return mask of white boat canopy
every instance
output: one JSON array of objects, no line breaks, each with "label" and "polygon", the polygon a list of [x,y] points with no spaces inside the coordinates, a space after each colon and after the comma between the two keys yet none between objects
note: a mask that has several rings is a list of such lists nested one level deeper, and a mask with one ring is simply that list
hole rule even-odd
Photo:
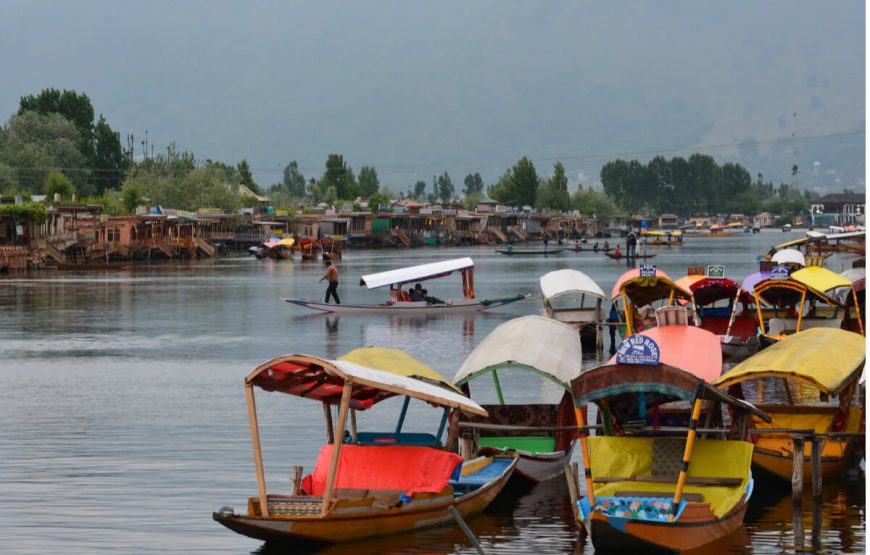
[{"label": "white boat canopy", "polygon": [[344,360],[331,360],[308,355],[285,355],[263,363],[246,377],[246,385],[259,387],[267,391],[275,391],[336,405],[341,401],[343,387],[347,383],[351,384],[351,409],[364,410],[385,399],[398,394],[423,400],[437,406],[455,408],[468,413],[487,416],[486,410],[467,397],[443,387],[385,370],[370,368]]},{"label": "white boat canopy", "polygon": [[597,283],[593,281],[590,277],[581,271],[570,269],[562,269],[547,273],[540,278],[540,287],[545,301],[564,296],[579,297],[582,295],[587,295],[594,298],[606,299],[606,295]]},{"label": "white boat canopy", "polygon": [[535,315],[530,315],[510,320],[500,325],[484,338],[466,359],[453,380],[455,384],[462,385],[482,374],[501,368],[520,368],[533,371],[557,383],[567,391],[571,391],[570,382],[581,373],[582,348],[580,337],[576,330],[567,325],[555,320]]},{"label": "white boat canopy", "polygon": [[865,279],[866,275],[866,268],[850,268],[840,273],[841,276],[853,283],[861,279]]},{"label": "white boat canopy", "polygon": [[380,288],[384,286],[409,283],[448,276],[455,271],[459,271],[473,268],[474,264],[470,257],[459,258],[386,271],[362,276],[360,280],[360,285],[365,285],[370,289]]},{"label": "white boat canopy", "polygon": [[778,264],[796,264],[802,267],[806,267],[805,257],[801,252],[795,249],[787,248],[779,251],[772,256],[771,261]]}]

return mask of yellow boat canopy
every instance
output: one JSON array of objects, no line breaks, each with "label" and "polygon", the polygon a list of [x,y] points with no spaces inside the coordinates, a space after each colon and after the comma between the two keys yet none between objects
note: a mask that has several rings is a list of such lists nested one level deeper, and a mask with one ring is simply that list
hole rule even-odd
[{"label": "yellow boat canopy", "polygon": [[747,380],[769,377],[790,378],[810,385],[831,396],[837,395],[845,387],[860,375],[865,361],[865,338],[855,333],[843,330],[826,328],[812,328],[787,337],[746,360],[721,376],[712,384],[723,390],[734,384]]},{"label": "yellow boat canopy", "polygon": [[378,369],[398,375],[417,379],[445,387],[454,391],[461,393],[448,379],[409,354],[397,349],[374,347],[356,348],[338,359],[366,367]]},{"label": "yellow boat canopy", "polygon": [[293,237],[287,236],[289,237],[285,237],[276,243],[276,246],[289,248],[293,246],[295,244],[295,240]]},{"label": "yellow boat canopy", "polygon": [[826,292],[838,287],[851,287],[851,283],[848,279],[825,268],[816,266],[810,266],[791,273],[791,277],[795,280],[817,291]]}]

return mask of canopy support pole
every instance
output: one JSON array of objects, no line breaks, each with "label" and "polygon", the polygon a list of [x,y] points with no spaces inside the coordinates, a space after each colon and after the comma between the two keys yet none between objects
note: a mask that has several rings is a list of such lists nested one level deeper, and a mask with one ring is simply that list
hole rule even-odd
[{"label": "canopy support pole", "polygon": [[268,511],[267,496],[259,432],[254,393],[252,384],[246,384],[245,389],[246,393],[247,405],[252,442],[256,475],[257,479],[260,510],[260,515],[265,518],[269,517]]},{"label": "canopy support pole", "polygon": [[761,335],[766,335],[766,332],[764,326],[763,316],[760,299],[757,293],[753,293],[757,310],[760,332],[761,330]]},{"label": "canopy support pole", "polygon": [[729,337],[734,322],[736,317],[736,313],[738,306],[741,291],[738,286],[737,292],[732,306],[732,309],[728,325],[726,331],[726,337]]},{"label": "canopy support pole", "polygon": [[[581,452],[583,460],[586,489],[590,507],[594,507],[595,501],[591,471],[591,464],[587,440],[586,421],[586,407],[581,408],[575,405],[574,409],[576,422],[578,427],[578,433],[581,446]],[[567,475],[569,480],[573,479],[573,475]]]},{"label": "canopy support pole", "polygon": [[353,442],[356,443],[358,440],[358,434],[356,416],[356,409],[351,409],[350,415],[351,423],[351,437]]},{"label": "canopy support pole", "polygon": [[437,434],[437,440],[440,444],[444,430],[446,426],[449,414],[449,408],[445,408],[442,417]]},{"label": "canopy support pole", "polygon": [[680,471],[674,495],[674,498],[669,519],[672,522],[676,516],[677,512],[684,488],[695,439],[698,420],[700,416],[702,401],[700,387],[694,401],[685,448]]},{"label": "canopy support pole", "polygon": [[631,312],[631,308],[626,297],[624,290],[621,295],[623,303],[626,323],[626,337],[629,337],[633,334],[631,322],[632,318]]},{"label": "canopy support pole", "polygon": [[395,433],[397,434],[401,433],[401,432],[411,398],[406,396],[404,400],[403,404],[397,424]]},{"label": "canopy support pole", "polygon": [[494,368],[491,372],[494,384],[500,405],[504,405],[505,404],[500,382],[495,369]]},{"label": "canopy support pole", "polygon": [[348,410],[351,398],[352,382],[348,380],[345,382],[342,394],[337,426],[336,438],[331,455],[331,460],[324,492],[321,513],[321,518],[327,514],[333,493],[336,474],[347,421]]},{"label": "canopy support pole", "polygon": [[332,415],[330,407],[328,403],[324,401],[322,405],[326,422],[327,430],[327,439],[330,444],[334,443],[334,432]]},{"label": "canopy support pole", "polygon": [[802,318],[806,296],[806,289],[804,289],[801,296],[800,307],[800,311],[799,309],[795,333],[801,332],[801,326]]},{"label": "canopy support pole", "polygon": [[865,333],[863,322],[860,305],[859,305],[856,291],[853,286],[851,289],[852,290],[853,302],[855,307],[860,330],[862,337]]}]

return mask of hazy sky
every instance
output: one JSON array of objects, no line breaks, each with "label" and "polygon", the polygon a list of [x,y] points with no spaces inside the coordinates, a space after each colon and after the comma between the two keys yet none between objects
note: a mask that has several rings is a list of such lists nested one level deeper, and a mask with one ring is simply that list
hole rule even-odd
[{"label": "hazy sky", "polygon": [[467,173],[479,171],[488,185],[523,155],[529,155],[541,174],[549,174],[556,159],[563,161],[570,175],[596,180],[602,163],[617,157],[646,160],[657,153],[669,157],[702,150],[722,161],[737,160],[770,179],[790,179],[791,164],[800,165],[803,185],[853,186],[864,173],[865,85],[865,8],[863,0],[668,1],[446,1],[250,2],[221,0],[177,1],[4,1],[0,3],[0,119],[15,113],[20,97],[48,87],[84,91],[121,137],[134,132],[138,151],[146,130],[158,150],[171,141],[198,156],[233,163],[246,157],[263,187],[280,180],[282,167],[295,158],[306,176],[320,176],[328,153],[339,152],[356,171],[362,164],[375,165],[383,183],[397,191],[447,170],[459,185]]}]

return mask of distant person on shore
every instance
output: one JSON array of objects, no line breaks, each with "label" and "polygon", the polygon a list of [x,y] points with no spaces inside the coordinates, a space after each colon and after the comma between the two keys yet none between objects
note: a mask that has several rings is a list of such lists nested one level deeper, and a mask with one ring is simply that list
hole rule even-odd
[{"label": "distant person on shore", "polygon": [[330,260],[326,260],[323,264],[327,267],[325,274],[320,278],[319,282],[327,280],[329,284],[326,293],[324,302],[328,304],[331,295],[334,299],[336,304],[340,304],[340,300],[337,294],[337,288],[339,281],[339,273],[337,268]]},{"label": "distant person on shore", "polygon": [[409,298],[411,302],[420,302],[426,300],[425,295],[423,291],[421,283],[417,283],[413,289],[409,293]]}]

